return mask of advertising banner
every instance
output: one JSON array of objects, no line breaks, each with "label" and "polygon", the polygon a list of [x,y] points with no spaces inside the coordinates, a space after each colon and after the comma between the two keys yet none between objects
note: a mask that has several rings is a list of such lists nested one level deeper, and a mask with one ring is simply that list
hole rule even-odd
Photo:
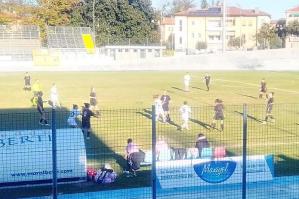
[{"label": "advertising banner", "polygon": [[[0,158],[1,162],[0,167],[0,187],[13,186],[32,184],[37,184],[50,183],[52,178],[52,136],[51,129],[40,129],[38,130],[27,130],[5,131],[0,131]],[[57,129],[57,172],[58,182],[73,182],[86,180],[86,150],[84,140],[84,138],[80,129]]]},{"label": "advertising banner", "polygon": [[[165,161],[157,162],[156,166],[157,168],[157,179],[159,187],[163,189],[166,188],[191,187],[198,186],[203,186],[219,184],[227,184],[242,183],[242,157],[231,157],[229,158],[224,158],[212,160],[203,159],[183,160]],[[267,181],[272,180],[274,175],[273,156],[271,155],[266,156],[262,155],[255,156],[247,156],[247,182],[252,182]]]}]

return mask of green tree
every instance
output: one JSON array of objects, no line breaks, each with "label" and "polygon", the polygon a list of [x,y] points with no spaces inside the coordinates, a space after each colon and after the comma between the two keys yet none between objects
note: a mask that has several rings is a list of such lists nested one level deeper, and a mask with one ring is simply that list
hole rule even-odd
[{"label": "green tree", "polygon": [[299,22],[298,20],[294,20],[294,21],[289,22],[286,29],[287,29],[287,33],[290,35],[294,35],[299,36]]},{"label": "green tree", "polygon": [[205,42],[197,42],[196,47],[196,49],[200,50],[205,49],[207,49],[207,43]]},{"label": "green tree", "polygon": [[202,0],[201,3],[201,8],[203,9],[207,9],[209,5],[208,4],[207,0]]},{"label": "green tree", "polygon": [[274,27],[273,27],[269,24],[263,24],[259,31],[258,32],[256,36],[257,40],[259,44],[260,48],[265,49],[276,48],[277,46],[276,42],[278,37],[276,33],[276,31]]},{"label": "green tree", "polygon": [[187,10],[191,8],[194,8],[196,5],[195,0],[173,0],[172,5],[171,3],[170,14],[174,15],[172,14],[174,14],[181,11]]},{"label": "green tree", "polygon": [[72,16],[75,16],[74,20],[70,20],[72,24],[79,24],[91,27],[95,24],[96,41],[98,45],[111,44],[123,44],[124,40],[128,45],[128,41],[136,44],[140,44],[156,42],[159,38],[156,14],[153,9],[149,0],[139,0],[141,1],[133,0],[106,0],[96,1],[94,9],[95,21],[93,21],[93,0],[85,0],[81,5],[76,7],[72,12]]},{"label": "green tree", "polygon": [[240,37],[231,38],[228,42],[228,46],[237,48],[241,48],[246,42],[245,35],[243,35]]}]

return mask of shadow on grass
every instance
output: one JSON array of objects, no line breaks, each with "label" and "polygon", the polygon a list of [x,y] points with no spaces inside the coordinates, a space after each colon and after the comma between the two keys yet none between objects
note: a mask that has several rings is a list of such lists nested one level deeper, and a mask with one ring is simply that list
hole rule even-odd
[{"label": "shadow on grass", "polygon": [[254,99],[258,99],[259,98],[254,96],[248,95],[237,93],[236,94],[241,96],[250,98]]},{"label": "shadow on grass", "polygon": [[188,119],[192,122],[198,124],[208,130],[209,130],[213,127],[211,125],[195,119]]},{"label": "shadow on grass", "polygon": [[[290,176],[299,175],[299,166],[298,168],[299,163],[299,159],[292,158],[288,156],[281,154],[276,156],[277,160],[275,162],[275,168],[274,166],[275,171],[275,175],[276,177],[283,176]],[[296,150],[295,148],[294,150]]]},{"label": "shadow on grass", "polygon": [[[263,123],[263,120],[262,120],[250,115],[247,115],[248,118],[253,120],[259,123]],[[243,116],[243,113],[238,111],[233,111],[236,113],[241,114],[239,115]]]},{"label": "shadow on grass", "polygon": [[195,86],[191,87],[191,88],[200,90],[204,91],[208,91],[209,90],[205,89],[198,87],[193,87]]},{"label": "shadow on grass", "polygon": [[186,91],[180,88],[176,87],[171,87],[172,89],[179,90],[179,91],[186,92]]},{"label": "shadow on grass", "polygon": [[140,111],[136,112],[136,113],[141,115],[145,117],[146,117],[146,118],[151,120],[152,118],[152,112],[151,111],[147,109],[143,109],[143,112]]}]

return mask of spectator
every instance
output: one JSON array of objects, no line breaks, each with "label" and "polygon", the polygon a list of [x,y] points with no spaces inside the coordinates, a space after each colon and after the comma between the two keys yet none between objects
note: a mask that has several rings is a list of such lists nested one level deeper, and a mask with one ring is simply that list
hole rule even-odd
[{"label": "spectator", "polygon": [[157,160],[160,161],[171,159],[171,153],[170,148],[166,141],[165,141],[163,137],[160,137],[156,144],[156,152]]},{"label": "spectator", "polygon": [[207,137],[203,134],[200,133],[200,135],[199,133],[196,141],[195,148],[197,148],[199,153],[199,155],[201,155],[202,149],[205,148],[209,148],[210,146],[209,141],[208,143]]},{"label": "spectator", "polygon": [[126,171],[123,173],[127,174],[127,178],[128,177],[136,176],[136,170],[140,169],[140,165],[144,160],[145,155],[133,141],[130,137],[127,141],[126,151],[127,167]]}]

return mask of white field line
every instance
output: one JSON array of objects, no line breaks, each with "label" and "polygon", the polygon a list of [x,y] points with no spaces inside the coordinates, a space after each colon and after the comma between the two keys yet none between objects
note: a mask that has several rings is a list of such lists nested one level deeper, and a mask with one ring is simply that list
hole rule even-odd
[{"label": "white field line", "polygon": [[[261,85],[258,84],[248,83],[240,81],[235,81],[223,79],[215,79],[215,81],[229,82],[233,83],[237,83],[246,85],[254,87],[258,87],[257,88]],[[295,94],[299,94],[299,91],[290,90],[284,89],[273,87],[269,87],[269,89],[272,89],[281,91]]]}]

